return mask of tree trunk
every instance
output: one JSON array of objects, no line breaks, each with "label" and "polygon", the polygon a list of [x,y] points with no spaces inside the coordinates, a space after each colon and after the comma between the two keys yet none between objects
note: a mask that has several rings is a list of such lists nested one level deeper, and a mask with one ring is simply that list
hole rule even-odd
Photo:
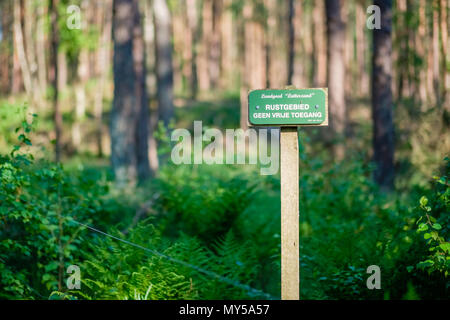
[{"label": "tree trunk", "polygon": [[[154,22],[152,4],[151,0],[145,1],[144,15],[145,17],[144,38],[146,49],[146,61],[148,73],[147,74],[147,82],[148,92],[151,101],[155,101],[156,93],[157,95],[155,68],[156,68],[155,55],[155,41]],[[150,164],[150,169],[152,173],[157,174],[159,167],[159,161],[157,151],[157,141],[155,138],[154,133],[157,127],[158,121],[158,112],[156,107],[156,103],[150,103],[150,115],[149,136],[148,143],[149,147],[148,156]]]},{"label": "tree trunk", "polygon": [[294,27],[295,7],[294,0],[289,0],[288,5],[288,57],[287,84],[292,85],[293,78],[294,72],[295,46],[295,31]]},{"label": "tree trunk", "polygon": [[11,92],[12,94],[16,94],[22,91],[23,87],[23,79],[21,70],[19,57],[18,53],[17,42],[14,36],[13,45],[13,62],[12,71]]},{"label": "tree trunk", "polygon": [[294,46],[293,69],[292,84],[298,88],[302,88],[306,82],[305,76],[307,68],[304,64],[304,59],[306,55],[306,48],[305,44],[306,40],[306,31],[303,26],[303,13],[304,9],[303,8],[304,4],[298,1],[294,1],[294,11],[295,13],[293,18],[294,36]]},{"label": "tree trunk", "polygon": [[374,29],[373,36],[372,79],[372,108],[373,130],[373,138],[374,160],[376,167],[374,174],[375,181],[379,184],[382,189],[389,190],[393,189],[394,177],[394,129],[392,109],[393,108],[391,87],[392,75],[392,41],[391,37],[392,23],[392,0],[376,0],[374,4],[379,6],[381,10],[381,29]]},{"label": "tree trunk", "polygon": [[140,14],[139,9],[139,0],[133,0],[134,6],[134,22],[133,57],[135,77],[136,77],[135,90],[136,101],[139,114],[138,115],[136,132],[137,162],[137,167],[139,180],[143,181],[150,177],[150,171],[148,153],[149,123],[149,110],[148,97],[146,83],[146,73],[145,50],[145,46]]},{"label": "tree trunk", "polygon": [[[394,61],[400,61],[395,65],[396,69],[396,73],[397,89],[395,93],[396,101],[402,100],[405,95],[408,96],[408,94],[406,91],[407,70],[408,68],[407,64],[408,54],[409,49],[407,40],[408,36],[408,28],[400,28],[395,34],[395,43],[399,43],[398,44],[399,49],[395,51],[397,56]],[[407,7],[406,0],[398,0],[396,3],[397,7],[396,9],[398,13],[398,24],[401,25],[406,26],[406,15]]]},{"label": "tree trunk", "polygon": [[20,1],[16,0],[14,3],[14,35],[18,58],[25,90],[29,98],[29,102],[32,106],[34,102],[33,95],[33,91],[31,74],[29,66],[25,49],[25,42],[23,30],[23,26],[24,16],[23,17],[24,10],[23,6],[24,6],[23,0]]},{"label": "tree trunk", "polygon": [[210,42],[209,51],[209,63],[208,68],[209,72],[209,76],[212,88],[216,89],[218,85],[221,74],[220,62],[221,52],[221,29],[220,31],[221,23],[222,9],[222,5],[221,1],[213,1],[211,9],[212,11],[212,26]]},{"label": "tree trunk", "polygon": [[57,55],[58,63],[58,87],[60,92],[64,92],[67,88],[68,76],[68,68],[66,52],[60,50]]},{"label": "tree trunk", "polygon": [[199,34],[198,22],[197,5],[196,0],[186,0],[186,11],[188,27],[189,29],[191,50],[189,66],[191,70],[187,71],[190,94],[191,99],[195,99],[197,95],[198,86],[197,63],[197,49],[199,37],[200,33]]},{"label": "tree trunk", "polygon": [[128,184],[134,185],[137,181],[146,179],[149,175],[148,152],[148,111],[145,75],[144,44],[138,4],[138,0],[114,0],[113,9],[114,69],[114,96],[111,114],[111,159],[117,185],[122,187]]},{"label": "tree trunk", "polygon": [[235,35],[233,27],[233,14],[230,7],[232,4],[232,0],[224,0],[223,16],[221,22],[221,87],[226,88],[235,87],[233,80],[233,68],[235,60],[234,47],[235,49]]},{"label": "tree trunk", "polygon": [[172,45],[173,49],[173,86],[175,89],[182,90],[184,85],[183,80],[183,76],[182,67],[184,62],[183,60],[184,42],[186,37],[185,34],[187,29],[183,22],[182,16],[178,12],[174,12],[173,16],[171,16],[173,35],[172,39],[173,43]]},{"label": "tree trunk", "polygon": [[[265,0],[265,5],[267,12],[266,32],[265,33],[266,38],[265,45],[265,57],[266,61],[265,66],[265,77],[266,81],[265,86],[267,88],[274,88],[278,87],[278,83],[276,83],[276,75],[280,73],[275,63],[276,57],[276,46],[278,35],[277,30],[277,20],[276,13],[277,5],[276,0]],[[243,99],[247,99],[246,95]]]},{"label": "tree trunk", "polygon": [[166,0],[154,0],[153,10],[155,27],[155,40],[157,85],[158,89],[157,94],[159,117],[164,123],[165,126],[167,127],[174,114],[173,97],[173,73],[172,58],[171,35],[171,18],[169,9]]},{"label": "tree trunk", "polygon": [[139,109],[136,101],[135,90],[136,82],[133,63],[133,40],[134,18],[133,0],[114,0],[113,30],[114,50],[113,62],[114,82],[114,96],[111,114],[111,124],[110,128],[111,138],[111,160],[117,185],[122,187],[127,184],[133,184],[137,182],[136,130],[136,126]]},{"label": "tree trunk", "polygon": [[11,72],[13,52],[13,40],[11,36],[13,33],[11,32],[13,23],[13,18],[12,20],[10,14],[12,5],[10,1],[4,1],[0,3],[0,26],[2,34],[2,38],[0,42],[0,92],[5,94],[10,93],[11,89]]},{"label": "tree trunk", "polygon": [[29,68],[32,91],[31,95],[33,100],[33,108],[40,105],[42,100],[42,93],[40,90],[39,82],[37,73],[37,69],[36,50],[35,43],[33,39],[33,28],[35,28],[36,22],[36,17],[34,13],[37,3],[35,4],[30,1],[25,1],[20,5],[22,5],[23,15],[24,45]]},{"label": "tree trunk", "polygon": [[433,44],[434,38],[432,37],[433,29],[433,25],[430,26],[428,22],[424,25],[427,27],[426,38],[427,39],[426,44],[426,57],[427,61],[426,66],[427,67],[426,72],[426,80],[427,80],[426,84],[428,100],[429,103],[432,104],[436,103],[436,98],[433,85],[433,63],[434,55]]},{"label": "tree trunk", "polygon": [[327,73],[329,96],[329,104],[331,119],[331,127],[337,139],[337,143],[335,146],[335,155],[339,161],[344,158],[344,146],[343,141],[345,132],[346,120],[345,91],[344,87],[345,81],[344,45],[345,39],[345,28],[341,18],[341,5],[340,0],[326,0],[327,34]]},{"label": "tree trunk", "polygon": [[[74,122],[72,128],[72,144],[77,152],[79,148],[82,140],[82,129],[81,124],[85,115],[88,102],[87,88],[86,87],[88,81],[92,75],[92,66],[90,63],[90,57],[91,53],[86,44],[81,44],[80,51],[78,57],[78,64],[76,72],[76,82],[74,86],[75,94],[75,99]],[[89,0],[82,0],[81,5],[81,10],[86,13],[87,23],[81,23],[81,32],[86,34],[89,30],[85,28],[92,24],[95,10],[93,1]]]},{"label": "tree trunk", "polygon": [[315,69],[313,74],[314,78],[314,86],[323,87],[326,85],[327,75],[327,65],[326,44],[324,40],[326,36],[324,30],[324,25],[323,18],[324,14],[323,1],[314,1],[313,15],[314,31],[314,38],[313,36],[314,46],[313,53],[315,56]]},{"label": "tree trunk", "polygon": [[439,58],[440,54],[439,45],[439,14],[437,6],[437,0],[432,1],[435,2],[435,6],[433,6],[433,25],[432,46],[433,58],[432,62],[433,80],[433,84],[434,94],[436,98],[436,102],[438,106],[441,106],[442,101],[441,98],[441,89],[439,69]]},{"label": "tree trunk", "polygon": [[441,100],[448,111],[450,111],[450,104],[447,100],[447,93],[446,91],[449,85],[447,82],[448,78],[447,73],[448,73],[447,68],[448,33],[447,7],[446,0],[440,0],[439,4],[440,20],[441,49],[441,71],[442,69],[441,76]]},{"label": "tree trunk", "polygon": [[204,0],[202,8],[202,27],[201,42],[200,51],[198,57],[198,75],[199,87],[201,91],[208,91],[211,87],[211,83],[210,74],[208,69],[209,65],[209,55],[211,38],[212,22],[212,0]]},{"label": "tree trunk", "polygon": [[74,115],[75,117],[72,129],[72,144],[77,151],[80,146],[82,140],[81,123],[85,114],[87,104],[86,85],[89,78],[89,53],[87,48],[82,48],[78,59],[77,82],[74,87],[75,93],[75,109]]},{"label": "tree trunk", "polygon": [[[418,31],[416,34],[416,41],[415,39],[417,54],[425,63],[426,59],[426,31],[426,17],[425,13],[426,7],[426,0],[419,0],[419,22]],[[419,95],[421,103],[421,111],[424,111],[423,106],[426,105],[427,100],[426,71],[425,64],[416,69],[416,78],[419,82]]]},{"label": "tree trunk", "polygon": [[36,34],[36,47],[37,63],[38,81],[42,97],[44,97],[47,89],[47,78],[46,67],[47,69],[45,50],[45,17],[46,13],[45,11],[45,7],[42,3],[38,3],[37,15]]},{"label": "tree trunk", "polygon": [[103,117],[103,99],[104,91],[109,69],[110,49],[112,26],[112,0],[106,0],[103,5],[103,29],[101,34],[100,43],[98,51],[97,63],[100,71],[98,85],[94,98],[94,114],[96,126],[96,137],[97,153],[99,157],[103,157],[103,143],[102,139]]},{"label": "tree trunk", "polygon": [[[190,20],[188,12],[189,8],[188,7],[189,4],[184,1],[180,4],[183,13],[180,19],[183,30],[181,34],[183,35],[181,40],[182,44],[182,70],[181,70],[183,81],[183,91],[191,93],[192,91],[190,85],[192,77],[192,64],[193,42],[193,32],[192,28],[190,24]],[[174,29],[174,35],[176,32]]]},{"label": "tree trunk", "polygon": [[58,53],[59,42],[58,21],[58,0],[50,0],[49,3],[50,25],[50,38],[51,36],[50,45],[50,66],[49,75],[52,88],[53,117],[55,133],[54,145],[55,147],[55,161],[58,162],[61,160],[61,146],[62,124],[62,117],[59,104],[59,95],[58,80],[59,76]]}]

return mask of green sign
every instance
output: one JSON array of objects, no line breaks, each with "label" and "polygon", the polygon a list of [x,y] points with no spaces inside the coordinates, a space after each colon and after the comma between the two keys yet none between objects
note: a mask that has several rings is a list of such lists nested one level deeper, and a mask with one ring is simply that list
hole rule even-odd
[{"label": "green sign", "polygon": [[328,96],[326,88],[318,88],[316,89],[288,89],[282,90],[272,89],[251,91],[248,96],[248,120],[251,125],[276,126],[319,125],[328,125],[328,107],[327,109]]}]

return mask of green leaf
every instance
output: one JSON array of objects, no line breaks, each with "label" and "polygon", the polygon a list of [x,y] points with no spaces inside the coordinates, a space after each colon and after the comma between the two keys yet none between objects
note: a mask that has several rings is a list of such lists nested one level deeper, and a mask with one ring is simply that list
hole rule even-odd
[{"label": "green leaf", "polygon": [[444,251],[446,251],[450,253],[450,243],[447,242],[447,243],[440,244],[439,247]]},{"label": "green leaf", "polygon": [[420,199],[420,204],[423,208],[424,207],[427,205],[428,201],[428,199],[424,196],[423,195]]},{"label": "green leaf", "polygon": [[431,233],[431,237],[435,240],[439,239],[438,238],[438,233],[436,231],[432,231]]},{"label": "green leaf", "polygon": [[436,230],[441,230],[442,228],[442,226],[438,223],[434,223],[432,227],[433,228]]}]

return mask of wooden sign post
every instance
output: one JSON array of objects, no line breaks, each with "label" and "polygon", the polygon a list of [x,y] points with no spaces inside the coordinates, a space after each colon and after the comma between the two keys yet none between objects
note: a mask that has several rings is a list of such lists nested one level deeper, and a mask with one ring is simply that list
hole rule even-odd
[{"label": "wooden sign post", "polygon": [[328,93],[326,88],[319,89],[254,90],[249,93],[248,109],[249,124],[253,126],[280,127],[280,135],[281,213],[281,299],[286,300],[300,300],[299,233],[299,179],[298,126],[328,126]]}]

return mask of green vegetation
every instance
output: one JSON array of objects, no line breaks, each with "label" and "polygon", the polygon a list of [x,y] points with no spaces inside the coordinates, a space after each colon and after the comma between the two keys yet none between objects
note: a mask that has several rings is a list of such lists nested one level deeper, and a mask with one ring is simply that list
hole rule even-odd
[{"label": "green vegetation", "polygon": [[[450,230],[449,186],[450,164],[450,56],[448,45],[449,0],[314,1],[310,0],[46,0],[36,1],[0,0],[0,299],[280,299],[280,174],[263,176],[258,165],[176,165],[169,160],[174,144],[169,135],[177,127],[193,131],[194,121],[202,121],[202,129],[248,129],[248,93],[253,89],[328,88],[328,126],[302,126],[299,131],[301,299],[449,299]],[[381,270],[381,289],[367,289],[368,267]],[[80,270],[81,289],[68,286]]]},{"label": "green vegetation", "polygon": [[[59,165],[32,157],[33,129],[36,117],[29,123],[25,117],[16,133],[16,144],[9,154],[0,158],[0,297],[10,299],[171,299],[246,299],[279,297],[280,253],[279,176],[260,176],[255,166],[165,165],[156,178],[134,190],[116,190],[112,181],[111,171],[106,166],[79,167],[75,165]],[[322,159],[308,156],[302,144],[301,153],[300,257],[301,265],[301,294],[304,299],[395,299],[424,298],[443,299],[449,297],[448,271],[450,266],[449,237],[449,185],[450,161],[446,157],[438,175],[423,187],[412,186],[407,196],[402,193],[382,194],[371,180],[371,168],[362,159],[327,165]],[[366,285],[368,265],[378,265],[381,269],[381,290],[368,290]],[[81,267],[81,290],[67,290],[67,267],[74,264]],[[138,248],[80,226],[77,222],[93,226],[116,237],[148,249]],[[302,132],[302,142],[309,135]]]}]

